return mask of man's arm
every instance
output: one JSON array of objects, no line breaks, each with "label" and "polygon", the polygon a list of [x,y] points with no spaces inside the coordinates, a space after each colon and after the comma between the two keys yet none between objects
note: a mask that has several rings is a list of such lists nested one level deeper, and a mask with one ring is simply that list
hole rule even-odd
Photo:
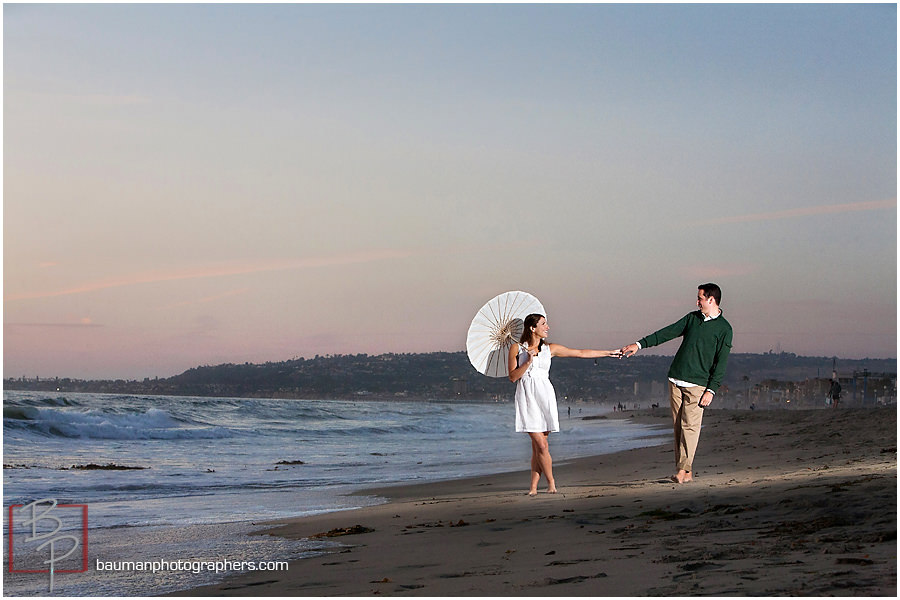
[{"label": "man's arm", "polygon": [[691,315],[690,313],[676,322],[642,338],[637,342],[621,348],[620,352],[627,357],[633,355],[640,349],[649,347],[659,345],[683,335]]}]

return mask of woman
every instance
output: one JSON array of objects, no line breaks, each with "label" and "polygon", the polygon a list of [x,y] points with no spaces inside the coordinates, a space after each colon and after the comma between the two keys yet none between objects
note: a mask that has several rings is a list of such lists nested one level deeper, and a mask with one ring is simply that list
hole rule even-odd
[{"label": "woman", "polygon": [[510,348],[508,360],[509,380],[517,384],[515,397],[516,413],[516,432],[528,432],[532,442],[531,479],[530,497],[537,494],[537,487],[542,474],[547,478],[549,494],[557,492],[552,472],[552,459],[549,452],[548,433],[559,431],[559,425],[555,392],[549,380],[551,357],[597,358],[622,355],[619,350],[609,350],[571,349],[559,344],[544,342],[550,330],[546,318],[539,314],[530,314],[525,318],[523,333],[518,344]]}]

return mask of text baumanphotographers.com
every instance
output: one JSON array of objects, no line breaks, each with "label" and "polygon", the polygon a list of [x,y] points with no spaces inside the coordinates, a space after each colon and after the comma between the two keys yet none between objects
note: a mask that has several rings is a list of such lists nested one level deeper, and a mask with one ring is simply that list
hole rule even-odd
[{"label": "text baumanphotographers.com", "polygon": [[96,571],[141,571],[145,572],[188,571],[195,573],[200,573],[205,571],[218,573],[230,571],[288,571],[288,561],[263,561],[259,562],[226,560],[220,561],[193,561],[185,560],[167,561],[163,560],[151,561],[102,561],[98,558],[95,563]]}]

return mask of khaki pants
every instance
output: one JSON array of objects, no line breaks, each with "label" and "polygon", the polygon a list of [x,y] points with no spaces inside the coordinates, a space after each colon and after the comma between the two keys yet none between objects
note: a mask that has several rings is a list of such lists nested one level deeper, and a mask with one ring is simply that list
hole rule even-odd
[{"label": "khaki pants", "polygon": [[699,406],[699,402],[705,390],[703,386],[685,387],[679,387],[669,381],[669,388],[674,430],[674,444],[676,464],[677,469],[692,472],[692,465],[699,439],[704,409]]}]

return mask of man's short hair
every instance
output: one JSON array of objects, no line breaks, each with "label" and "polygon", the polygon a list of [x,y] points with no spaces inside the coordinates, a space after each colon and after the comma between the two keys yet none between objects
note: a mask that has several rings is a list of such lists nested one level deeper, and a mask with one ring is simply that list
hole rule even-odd
[{"label": "man's short hair", "polygon": [[698,285],[698,289],[703,291],[706,297],[711,297],[715,299],[717,305],[721,305],[721,289],[717,284],[713,283],[704,283],[706,284]]}]

